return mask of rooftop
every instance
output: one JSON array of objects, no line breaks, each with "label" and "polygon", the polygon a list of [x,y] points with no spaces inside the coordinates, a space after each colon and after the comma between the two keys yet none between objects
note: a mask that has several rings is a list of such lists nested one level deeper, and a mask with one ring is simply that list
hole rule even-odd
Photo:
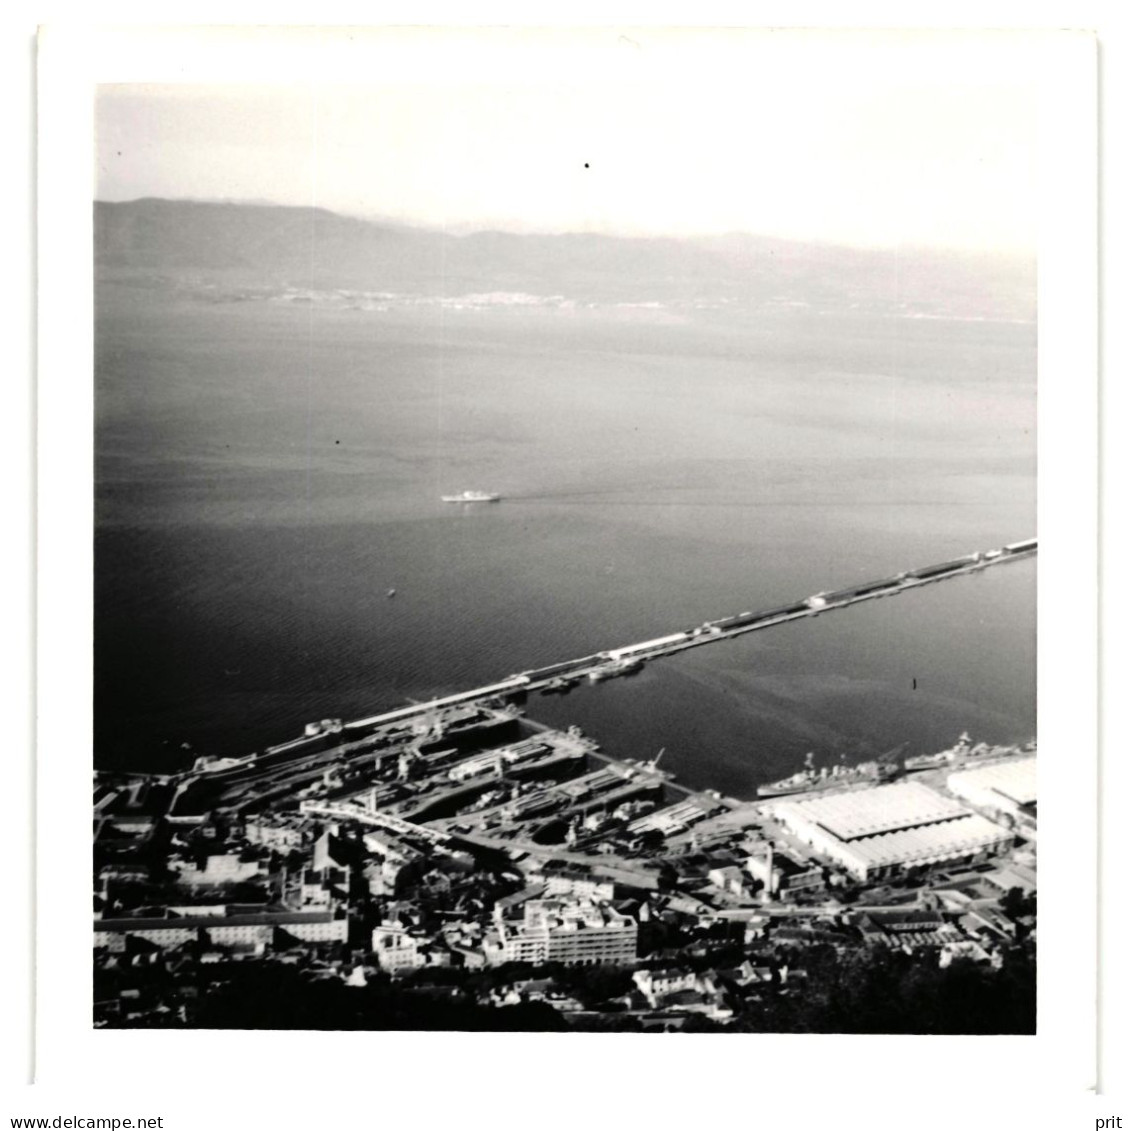
[{"label": "rooftop", "polygon": [[918,782],[904,782],[808,799],[778,803],[774,808],[775,813],[792,812],[803,819],[819,825],[843,841],[848,841],[950,820],[968,815],[969,810],[958,801],[944,796]]},{"label": "rooftop", "polygon": [[310,912],[262,912],[254,914],[239,914],[222,917],[205,915],[132,918],[106,918],[94,920],[94,930],[105,932],[129,932],[145,930],[211,928],[223,926],[278,925],[332,922],[336,917],[331,910]]},{"label": "rooftop", "polygon": [[[589,930],[601,930],[631,926],[633,920],[608,906],[587,900],[559,899],[532,899],[525,903],[523,929],[549,930],[555,932],[575,932]],[[517,927],[517,923],[504,921],[508,927]]]},{"label": "rooftop", "polygon": [[936,824],[898,830],[870,837],[853,840],[849,845],[850,850],[857,859],[879,866],[904,862],[944,857],[966,851],[971,852],[994,845],[1009,835],[1003,828],[978,815],[967,813],[955,819]]},{"label": "rooftop", "polygon": [[946,780],[951,789],[980,789],[990,790],[1019,805],[1031,804],[1037,801],[1037,760],[1035,755],[1021,759],[995,763],[951,774]]}]

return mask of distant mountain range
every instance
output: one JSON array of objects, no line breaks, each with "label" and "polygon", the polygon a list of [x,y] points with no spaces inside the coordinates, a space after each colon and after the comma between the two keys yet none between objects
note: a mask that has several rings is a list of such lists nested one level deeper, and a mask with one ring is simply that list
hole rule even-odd
[{"label": "distant mountain range", "polygon": [[344,289],[443,296],[499,291],[562,296],[580,302],[791,304],[975,318],[1029,320],[1035,317],[1036,264],[1029,258],[924,249],[870,250],[738,234],[691,238],[621,237],[592,234],[520,234],[492,231],[461,235],[351,218],[319,208],[143,199],[131,202],[95,204],[95,266],[103,277],[159,276],[175,281],[267,288]]}]

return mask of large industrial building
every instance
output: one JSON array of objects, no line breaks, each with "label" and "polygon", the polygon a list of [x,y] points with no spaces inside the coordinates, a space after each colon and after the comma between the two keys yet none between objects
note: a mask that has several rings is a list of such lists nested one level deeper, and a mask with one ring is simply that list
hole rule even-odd
[{"label": "large industrial building", "polygon": [[907,868],[954,862],[1001,850],[1012,842],[1012,832],[963,806],[960,801],[944,796],[920,783],[906,782],[804,799],[777,802],[768,807],[776,819],[796,837],[858,879],[866,881],[889,876]]},{"label": "large industrial building", "polygon": [[1037,758],[1033,756],[1025,758],[993,763],[975,768],[954,772],[947,777],[947,788],[974,807],[992,814],[1008,818],[1014,823],[1023,827],[1035,827],[1037,795]]}]

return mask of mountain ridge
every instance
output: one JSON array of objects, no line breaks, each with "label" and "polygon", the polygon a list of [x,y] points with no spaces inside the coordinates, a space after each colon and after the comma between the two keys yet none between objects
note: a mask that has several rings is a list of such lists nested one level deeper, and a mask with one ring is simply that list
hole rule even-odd
[{"label": "mountain ridge", "polygon": [[343,215],[322,207],[216,201],[150,199],[94,203],[94,263],[101,273],[190,275],[239,284],[323,290],[343,289],[452,295],[495,290],[518,291],[598,302],[723,300],[742,304],[778,301],[846,307],[907,307],[925,313],[1031,320],[1035,304],[1035,265],[1030,258],[929,249],[866,249],[743,233],[699,236],[626,236],[589,232],[533,233],[490,229],[459,234]]}]

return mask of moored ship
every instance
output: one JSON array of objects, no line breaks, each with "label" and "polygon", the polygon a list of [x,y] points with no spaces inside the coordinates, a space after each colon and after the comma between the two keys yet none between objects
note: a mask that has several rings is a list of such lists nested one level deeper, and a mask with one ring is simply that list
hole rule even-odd
[{"label": "moored ship", "polygon": [[580,682],[580,677],[559,677],[550,680],[542,690],[542,694],[565,694]]},{"label": "moored ship", "polygon": [[466,490],[456,495],[441,495],[441,501],[448,503],[491,503],[500,501],[501,497],[498,493],[470,490]]},{"label": "moored ship", "polygon": [[813,754],[809,753],[806,757],[804,769],[785,778],[759,786],[756,793],[760,797],[779,797],[797,793],[809,792],[856,784],[880,784],[890,780],[900,774],[900,768],[896,763],[879,761],[866,761],[853,766],[837,765],[818,769],[813,764]]},{"label": "moored ship", "polygon": [[1035,749],[1035,742],[1027,743],[1023,746],[1000,746],[983,743],[973,744],[969,734],[964,732],[953,747],[936,753],[909,757],[904,761],[904,768],[909,773],[946,767],[952,768]]},{"label": "moored ship", "polygon": [[591,682],[597,682],[621,676],[634,674],[643,668],[643,660],[636,658],[628,658],[611,661],[593,669],[588,673],[588,677]]}]

